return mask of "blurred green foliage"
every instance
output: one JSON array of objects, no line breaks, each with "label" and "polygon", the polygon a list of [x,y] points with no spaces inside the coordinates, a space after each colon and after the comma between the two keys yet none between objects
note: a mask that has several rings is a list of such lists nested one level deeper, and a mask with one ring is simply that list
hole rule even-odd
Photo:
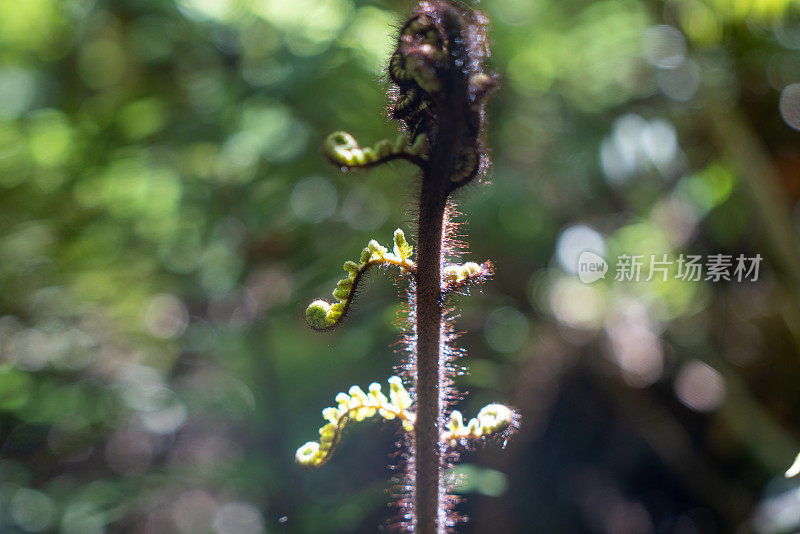
[{"label": "blurred green foliage", "polygon": [[[399,290],[380,279],[365,290],[345,326],[321,336],[305,328],[304,306],[333,287],[342,262],[356,254],[369,234],[386,235],[399,225],[412,234],[413,169],[402,165],[342,175],[325,165],[317,147],[329,132],[343,127],[364,141],[391,135],[395,127],[385,119],[382,68],[395,25],[410,6],[397,0],[0,0],[0,532],[108,533],[373,532],[386,518],[387,457],[397,435],[373,425],[349,433],[335,461],[316,472],[303,472],[292,463],[296,446],[315,437],[318,411],[337,390],[390,375],[397,362]],[[494,65],[505,82],[491,108],[492,186],[477,186],[460,197],[469,261],[493,260],[497,273],[481,293],[459,302],[470,374],[459,378],[470,414],[492,399],[507,401],[522,410],[522,430],[505,457],[477,451],[461,468],[470,532],[789,532],[797,529],[800,505],[795,483],[779,478],[799,448],[800,249],[797,238],[800,185],[800,99],[800,3],[792,0],[483,0],[480,6],[493,20]],[[575,278],[575,254],[588,247],[610,259],[622,254],[761,254],[765,258],[758,283],[615,282],[612,276],[589,286]]]}]

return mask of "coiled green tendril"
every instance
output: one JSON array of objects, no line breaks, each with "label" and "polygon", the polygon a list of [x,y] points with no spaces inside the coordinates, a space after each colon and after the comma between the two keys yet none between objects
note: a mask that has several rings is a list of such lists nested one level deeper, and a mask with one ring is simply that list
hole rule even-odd
[{"label": "coiled green tendril", "polygon": [[326,330],[334,327],[341,322],[353,301],[358,283],[365,272],[375,266],[395,266],[400,267],[402,273],[414,273],[416,266],[410,258],[413,253],[413,248],[408,243],[402,230],[398,229],[394,231],[393,242],[393,251],[391,252],[376,241],[372,239],[363,250],[358,262],[350,261],[345,262],[343,269],[348,275],[339,281],[332,294],[337,299],[337,303],[331,303],[321,299],[313,301],[306,310],[306,320],[311,327],[317,330]]}]

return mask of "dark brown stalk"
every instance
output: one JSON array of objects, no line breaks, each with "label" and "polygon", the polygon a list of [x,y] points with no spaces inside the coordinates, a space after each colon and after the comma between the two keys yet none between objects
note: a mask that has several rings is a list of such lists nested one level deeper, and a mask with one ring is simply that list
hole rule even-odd
[{"label": "dark brown stalk", "polygon": [[443,423],[443,398],[445,393],[443,383],[445,368],[441,335],[443,316],[441,269],[443,257],[444,217],[449,194],[454,188],[451,177],[455,172],[456,161],[463,148],[461,141],[467,135],[463,108],[453,103],[466,101],[466,85],[461,77],[455,76],[446,81],[445,99],[436,102],[438,134],[431,148],[430,163],[423,173],[419,204],[417,268],[416,277],[416,379],[417,421],[415,427],[415,450],[414,473],[416,534],[436,534],[444,531],[446,508],[441,501],[444,495],[442,484],[442,448],[440,433]]},{"label": "dark brown stalk", "polygon": [[415,426],[415,457],[414,462],[415,512],[416,532],[420,534],[437,534],[439,520],[439,501],[442,488],[441,473],[441,455],[439,433],[441,427],[442,407],[441,323],[442,319],[441,284],[442,234],[446,197],[428,180],[424,180],[421,191],[420,202],[416,284],[416,388],[417,420]]}]

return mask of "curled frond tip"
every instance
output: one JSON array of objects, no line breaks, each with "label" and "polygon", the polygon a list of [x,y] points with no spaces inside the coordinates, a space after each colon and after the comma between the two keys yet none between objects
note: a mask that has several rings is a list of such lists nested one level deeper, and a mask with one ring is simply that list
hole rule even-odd
[{"label": "curled frond tip", "polygon": [[473,262],[468,262],[461,264],[453,264],[443,267],[442,272],[442,278],[443,290],[446,292],[462,288],[469,285],[481,283],[493,274],[492,264],[488,261],[481,264]]},{"label": "curled frond tip", "polygon": [[[310,441],[301,446],[296,453],[296,461],[301,465],[308,467],[319,467],[328,461],[341,438],[343,430],[350,421],[362,421],[377,415],[386,420],[399,420],[404,431],[413,432],[416,415],[410,411],[412,399],[399,377],[394,376],[389,379],[389,397],[382,393],[380,384],[373,382],[365,393],[359,386],[352,386],[347,393],[340,393],[335,396],[336,407],[329,407],[322,410],[322,415],[326,422],[319,430],[320,441]],[[453,411],[442,433],[442,441],[451,446],[473,442],[485,437],[500,435],[510,432],[518,426],[518,415],[513,409],[501,404],[493,403],[482,408],[475,418],[465,425],[461,412]]]},{"label": "curled frond tip", "polygon": [[451,446],[491,436],[504,434],[514,430],[518,425],[518,415],[516,411],[509,407],[502,404],[492,403],[481,409],[475,418],[473,418],[465,425],[462,414],[456,410],[452,412],[449,420],[446,424],[446,429],[443,433],[442,439]]},{"label": "curled frond tip", "polygon": [[410,141],[405,135],[399,135],[393,142],[385,139],[377,142],[373,147],[361,147],[355,138],[347,132],[338,131],[330,134],[326,139],[323,145],[323,153],[333,164],[348,169],[370,167],[396,159],[404,159],[412,162],[420,166],[424,165],[428,150],[427,134],[419,134]]},{"label": "curled frond tip", "polygon": [[332,293],[337,302],[331,303],[321,299],[313,301],[306,309],[306,320],[311,327],[317,330],[326,330],[334,327],[339,324],[353,302],[357,286],[363,275],[368,269],[374,266],[395,266],[400,267],[402,273],[414,272],[416,266],[410,258],[413,253],[413,249],[408,243],[402,230],[398,229],[394,231],[393,242],[393,252],[372,239],[363,250],[358,262],[348,261],[342,266],[346,276],[338,282]]},{"label": "curled frond tip", "polygon": [[296,461],[303,466],[316,467],[326,463],[341,438],[341,434],[348,421],[362,421],[377,415],[387,420],[399,419],[405,431],[413,431],[414,414],[409,411],[412,401],[400,378],[395,375],[389,379],[389,398],[382,393],[380,383],[371,383],[366,394],[359,386],[352,386],[347,393],[338,393],[335,398],[337,406],[325,408],[322,412],[323,418],[328,422],[319,429],[320,440],[308,442],[300,447],[296,453]]}]

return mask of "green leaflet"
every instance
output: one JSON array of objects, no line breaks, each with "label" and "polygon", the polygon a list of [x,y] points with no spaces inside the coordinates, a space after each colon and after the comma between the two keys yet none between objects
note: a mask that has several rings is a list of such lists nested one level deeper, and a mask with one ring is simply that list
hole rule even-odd
[{"label": "green leaflet", "polygon": [[[405,431],[412,432],[414,428],[415,414],[409,410],[412,404],[412,399],[399,377],[393,376],[388,379],[389,387],[389,398],[382,393],[380,383],[371,383],[366,394],[359,386],[352,386],[347,393],[340,393],[335,396],[336,407],[328,407],[322,410],[322,415],[326,422],[319,430],[320,441],[310,441],[299,447],[296,453],[296,461],[303,466],[317,467],[328,461],[340,439],[345,426],[351,421],[362,421],[377,415],[386,420],[398,419]],[[454,410],[442,434],[442,440],[452,446],[500,433],[515,426],[518,416],[513,410],[502,404],[489,404],[479,411],[477,416],[464,425],[462,413]]]},{"label": "green leaflet", "polygon": [[387,420],[399,419],[407,432],[413,430],[414,414],[408,411],[412,402],[409,394],[399,377],[393,376],[388,381],[390,389],[388,398],[382,393],[380,383],[371,383],[366,394],[359,386],[352,386],[348,392],[336,394],[335,400],[338,406],[326,408],[322,411],[323,418],[328,422],[319,429],[320,440],[308,442],[299,448],[296,453],[296,461],[303,466],[314,467],[320,466],[328,460],[341,436],[341,432],[349,421],[360,421],[379,415]]},{"label": "green leaflet", "polygon": [[306,320],[311,327],[318,330],[324,330],[334,327],[342,318],[353,299],[356,286],[363,272],[374,266],[399,266],[403,272],[414,272],[415,264],[410,258],[413,253],[413,249],[408,243],[402,230],[398,229],[394,231],[393,242],[393,252],[389,252],[388,248],[381,245],[376,240],[371,240],[363,250],[358,262],[348,261],[343,265],[343,270],[347,273],[346,277],[338,281],[336,288],[332,292],[333,297],[337,299],[337,303],[331,303],[321,299],[313,301],[306,310]]},{"label": "green leaflet", "polygon": [[428,152],[427,134],[418,134],[411,143],[405,135],[399,135],[394,142],[387,140],[381,140],[371,147],[361,147],[353,136],[343,131],[338,131],[330,134],[323,144],[323,151],[326,157],[333,163],[341,167],[352,168],[362,168],[380,164],[395,159],[407,159],[414,162],[421,162],[426,156]]}]

